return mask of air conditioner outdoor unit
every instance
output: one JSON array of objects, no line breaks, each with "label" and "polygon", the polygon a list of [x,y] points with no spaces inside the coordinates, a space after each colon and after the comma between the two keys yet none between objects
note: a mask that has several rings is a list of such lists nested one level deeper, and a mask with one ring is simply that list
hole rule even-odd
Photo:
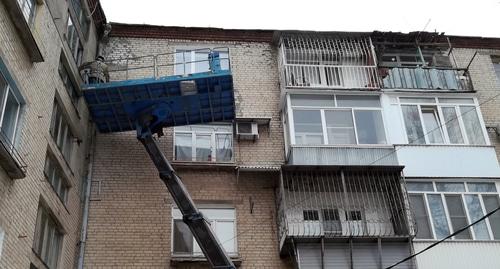
[{"label": "air conditioner outdoor unit", "polygon": [[237,122],[236,125],[236,134],[238,139],[243,140],[255,140],[259,138],[258,130],[258,126],[257,122]]}]

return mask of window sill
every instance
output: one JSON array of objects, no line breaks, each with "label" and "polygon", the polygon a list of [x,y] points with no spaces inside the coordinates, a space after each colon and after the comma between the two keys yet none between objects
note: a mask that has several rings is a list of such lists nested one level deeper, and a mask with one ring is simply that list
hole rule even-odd
[{"label": "window sill", "polygon": [[39,269],[49,269],[49,268],[46,263],[45,263],[37,252],[32,248],[31,247],[32,253],[33,254],[32,257],[33,257],[37,260],[36,261],[32,260],[30,261]]},{"label": "window sill", "polygon": [[40,47],[37,45],[40,43],[33,32],[33,30],[30,26],[26,21],[22,12],[18,5],[16,0],[8,0],[4,2],[9,13],[13,24],[18,31],[17,32],[21,39],[23,44],[26,49],[29,56],[32,62],[43,62],[44,60]]},{"label": "window sill", "polygon": [[237,165],[233,162],[228,163],[214,162],[198,162],[178,161],[172,161],[172,165],[177,169],[178,168],[182,169],[183,168],[190,168],[188,169],[195,168],[201,168],[199,169],[208,168],[225,168],[231,170],[232,170],[236,169]]},{"label": "window sill", "polygon": [[[192,254],[194,255],[184,254],[178,254],[172,253],[172,256],[170,262],[171,265],[178,265],[191,263],[195,263],[208,264],[207,260],[202,254],[198,255]],[[235,255],[230,255],[230,257],[235,266],[240,267],[242,262],[242,259],[237,254]]]}]

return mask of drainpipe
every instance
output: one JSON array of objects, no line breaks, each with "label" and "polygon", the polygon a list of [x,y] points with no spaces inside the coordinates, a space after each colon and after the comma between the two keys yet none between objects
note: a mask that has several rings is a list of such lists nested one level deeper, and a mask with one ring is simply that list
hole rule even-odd
[{"label": "drainpipe", "polygon": [[89,207],[90,201],[91,183],[92,179],[93,165],[95,149],[95,130],[91,127],[90,143],[89,158],[89,162],[87,170],[87,175],[85,181],[86,185],[84,196],[84,203],[82,219],[82,224],[80,237],[78,262],[77,269],[83,269],[84,261],[84,257],[86,242],[88,223]]}]

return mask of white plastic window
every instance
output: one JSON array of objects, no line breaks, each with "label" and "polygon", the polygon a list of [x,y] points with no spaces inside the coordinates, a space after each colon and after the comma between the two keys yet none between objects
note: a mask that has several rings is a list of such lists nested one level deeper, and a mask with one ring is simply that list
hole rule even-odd
[{"label": "white plastic window", "polygon": [[[210,51],[209,49],[187,50],[180,49],[175,51],[175,75],[185,75],[197,73],[209,72],[209,55]],[[227,49],[222,48],[220,49],[214,49],[214,51],[219,53],[219,58],[222,71],[223,70],[229,70],[229,53]]]},{"label": "white plastic window", "polygon": [[233,144],[232,125],[217,125],[194,125],[175,127],[174,132],[174,154],[175,160],[180,161],[209,162],[231,162],[233,159]]},{"label": "white plastic window", "polygon": [[[209,208],[201,206],[200,209],[201,213],[207,218],[218,239],[228,254],[233,255],[237,253],[236,237],[235,208]],[[175,255],[198,256],[203,255],[201,250],[188,227],[182,220],[182,215],[178,209],[174,208],[172,211],[173,223],[173,231],[172,250]]]},{"label": "white plastic window", "polygon": [[[458,230],[476,221],[488,213],[496,209],[500,204],[500,198],[495,183],[483,182],[408,182],[407,186],[410,198],[411,207],[417,222],[417,238],[422,239],[441,239]],[[500,238],[500,213],[497,212],[488,218],[476,224],[470,228],[454,236],[452,239],[497,240]]]},{"label": "white plastic window", "polygon": [[366,144],[387,144],[379,96],[324,95],[292,95],[290,98],[290,121],[293,122],[293,128],[290,129],[292,140],[292,144],[299,145],[320,145],[324,144],[337,145]]},{"label": "white plastic window", "polygon": [[21,108],[21,103],[14,94],[12,89],[5,79],[1,73],[0,76],[0,127],[1,135],[2,139],[7,140],[9,146],[12,149],[16,142],[17,134]]},{"label": "white plastic window", "polygon": [[460,99],[456,98],[399,98],[403,120],[409,144],[460,144],[483,145],[487,143],[486,133],[483,126],[473,99],[469,98]]},{"label": "white plastic window", "polygon": [[36,6],[35,0],[17,0],[19,6],[22,12],[25,19],[30,26],[33,22],[33,19],[35,14]]},{"label": "white plastic window", "polygon": [[59,149],[63,155],[67,163],[70,164],[72,155],[73,147],[74,136],[70,127],[67,119],[63,113],[61,106],[55,101],[54,103],[54,107],[52,116],[52,120],[50,128],[50,132],[53,138]]}]

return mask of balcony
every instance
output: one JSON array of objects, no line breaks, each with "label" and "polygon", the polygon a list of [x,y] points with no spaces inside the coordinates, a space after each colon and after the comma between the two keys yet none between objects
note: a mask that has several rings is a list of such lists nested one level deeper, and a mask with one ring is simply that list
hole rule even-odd
[{"label": "balcony", "polygon": [[318,238],[325,238],[330,240],[352,238],[363,239],[383,238],[406,239],[415,235],[410,219],[408,202],[401,175],[401,167],[392,167],[364,169],[343,169],[334,167],[319,169],[298,168],[294,166],[285,166],[278,191],[278,218],[280,242],[280,250],[292,240],[296,242]]},{"label": "balcony", "polygon": [[440,68],[434,67],[379,67],[379,74],[382,79],[383,89],[401,89],[424,90],[436,90],[459,91],[472,91],[473,89],[469,74],[465,69]]},{"label": "balcony", "polygon": [[281,38],[280,43],[279,66],[281,85],[282,89],[299,89],[303,88],[322,89],[380,89],[378,73],[372,48],[370,39],[366,37],[345,37],[323,34],[311,35],[303,34],[305,35],[284,34]]},{"label": "balcony", "polygon": [[14,146],[3,132],[4,131],[0,131],[0,164],[7,174],[13,179],[17,179],[24,178],[26,174],[27,165],[19,153]]}]

